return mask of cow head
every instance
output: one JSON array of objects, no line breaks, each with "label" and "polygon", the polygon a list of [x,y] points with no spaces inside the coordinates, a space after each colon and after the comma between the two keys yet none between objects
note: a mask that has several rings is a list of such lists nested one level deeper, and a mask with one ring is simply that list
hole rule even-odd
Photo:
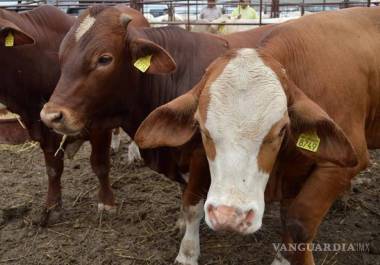
[{"label": "cow head", "polygon": [[175,63],[164,49],[150,41],[137,31],[137,27],[145,27],[150,26],[142,14],[132,9],[121,6],[111,7],[95,6],[83,12],[65,38],[60,47],[61,77],[52,96],[41,112],[41,118],[48,126],[63,134],[77,134],[92,120],[103,120],[110,116],[114,117],[123,112],[126,105],[125,100],[128,96],[130,86],[135,88],[141,73],[133,65],[140,58],[151,56],[150,66],[145,73],[152,74],[168,73],[175,69]]},{"label": "cow head", "polygon": [[2,18],[0,18],[0,46],[8,48],[15,47],[28,44],[34,44],[35,42],[34,38],[25,32],[9,20]]},{"label": "cow head", "polygon": [[209,226],[216,230],[224,229],[237,231],[245,234],[254,232],[261,227],[264,208],[264,193],[268,179],[279,154],[282,145],[290,146],[303,133],[316,133],[320,139],[319,147],[315,152],[299,149],[304,154],[320,162],[329,162],[344,166],[352,166],[357,163],[355,153],[351,144],[341,129],[329,116],[325,111],[303,93],[287,76],[281,65],[272,58],[259,53],[253,49],[242,49],[230,52],[219,58],[210,65],[201,81],[187,93],[152,112],[141,125],[135,136],[136,143],[142,148],[151,148],[161,146],[180,146],[190,140],[197,131],[201,133],[204,147],[208,158],[211,176],[211,184],[205,205],[206,221]]}]

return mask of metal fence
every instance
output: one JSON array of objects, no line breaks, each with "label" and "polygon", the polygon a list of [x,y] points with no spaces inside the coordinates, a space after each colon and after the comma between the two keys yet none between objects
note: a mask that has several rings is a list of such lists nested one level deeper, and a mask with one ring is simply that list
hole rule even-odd
[{"label": "metal fence", "polygon": [[[151,24],[164,25],[184,25],[189,29],[191,25],[217,25],[218,23],[203,22],[199,20],[200,11],[207,6],[207,0],[132,0],[128,1],[122,0],[105,0],[101,1],[81,0],[76,1],[58,0],[21,0],[11,1],[0,0],[0,8],[4,8],[18,12],[23,11],[30,10],[39,5],[46,4],[54,5],[65,11],[66,13],[76,15],[82,10],[92,5],[98,4],[107,5],[126,4],[142,12],[148,19],[152,18]],[[356,1],[344,0],[340,1],[332,0],[251,0],[250,6],[257,10],[258,20],[251,23],[225,23],[222,25],[261,25],[266,24],[264,18],[294,17],[302,16],[308,13],[333,10],[357,6],[369,6],[378,5],[380,0],[366,0]],[[217,0],[217,6],[221,8],[226,14],[230,14],[235,7],[239,4],[236,0],[231,1],[225,0]],[[167,16],[167,19],[163,21],[154,21],[154,18]],[[178,17],[182,18],[179,21]]]}]

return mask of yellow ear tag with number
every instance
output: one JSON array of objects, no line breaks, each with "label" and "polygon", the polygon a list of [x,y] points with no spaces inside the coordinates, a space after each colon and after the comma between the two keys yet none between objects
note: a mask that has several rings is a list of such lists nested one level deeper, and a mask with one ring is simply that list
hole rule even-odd
[{"label": "yellow ear tag with number", "polygon": [[147,56],[139,58],[134,64],[135,67],[142,72],[146,72],[149,67],[150,67],[152,55],[147,55]]},{"label": "yellow ear tag with number", "polygon": [[303,149],[313,152],[317,152],[320,143],[320,139],[316,133],[301,133],[297,141],[296,146]]},{"label": "yellow ear tag with number", "polygon": [[12,33],[13,32],[9,32],[7,36],[5,38],[5,47],[13,47],[14,45],[14,37]]}]

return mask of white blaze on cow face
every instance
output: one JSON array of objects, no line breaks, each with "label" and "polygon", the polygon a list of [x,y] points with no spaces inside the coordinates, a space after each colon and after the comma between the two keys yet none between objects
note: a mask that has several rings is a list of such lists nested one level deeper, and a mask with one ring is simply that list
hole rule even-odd
[{"label": "white blaze on cow face", "polygon": [[78,27],[75,32],[75,37],[76,41],[79,41],[82,36],[93,26],[96,20],[95,18],[89,15],[87,15],[82,21]]},{"label": "white blaze on cow face", "polygon": [[261,227],[265,204],[264,199],[264,192],[270,173],[260,164],[263,158],[262,146],[266,144],[269,134],[278,135],[278,139],[274,137],[268,145],[275,144],[271,149],[276,149],[274,153],[269,159],[275,160],[282,138],[280,132],[288,120],[287,115],[287,98],[275,73],[268,66],[267,67],[254,49],[242,49],[237,51],[236,56],[229,61],[221,73],[210,86],[208,91],[209,101],[204,119],[205,123],[200,125],[208,132],[215,149],[215,156],[209,160],[211,176],[211,185],[205,205],[206,221],[209,226],[214,229],[225,229],[234,230],[245,234],[254,232]]}]

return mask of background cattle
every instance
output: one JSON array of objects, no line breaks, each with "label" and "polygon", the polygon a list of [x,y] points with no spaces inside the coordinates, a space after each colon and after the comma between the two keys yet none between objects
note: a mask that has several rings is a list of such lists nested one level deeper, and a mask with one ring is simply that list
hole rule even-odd
[{"label": "background cattle", "polygon": [[[85,139],[89,139],[92,145],[91,162],[92,167],[100,182],[99,201],[99,210],[114,208],[115,203],[113,194],[111,190],[108,178],[110,164],[109,159],[109,149],[111,138],[111,132],[109,128],[94,125],[93,129],[87,130],[79,137],[69,137],[63,145],[65,152],[57,151],[62,138],[44,125],[40,120],[39,113],[44,102],[48,100],[58,80],[60,72],[58,58],[58,49],[61,41],[74,22],[74,18],[65,14],[57,8],[50,6],[42,6],[31,11],[19,14],[0,9],[0,55],[1,59],[0,70],[0,101],[6,105],[9,110],[20,115],[22,121],[27,128],[31,139],[39,142],[44,153],[47,173],[49,180],[47,199],[40,221],[43,226],[47,223],[50,213],[59,210],[61,206],[61,191],[60,180],[63,169],[63,161],[64,153],[69,157],[73,156]],[[141,25],[148,25],[140,13],[127,9],[131,16],[138,17],[135,22]]]},{"label": "background cattle", "polygon": [[[240,49],[230,51],[213,62],[199,83],[189,92],[152,112],[136,132],[135,140],[142,148],[154,148],[160,146],[181,146],[191,141],[195,135],[201,134],[204,148],[210,165],[211,183],[204,208],[207,225],[215,230],[232,230],[244,234],[252,233],[261,228],[264,209],[264,200],[281,200],[281,219],[283,227],[283,241],[286,248],[279,252],[272,264],[315,265],[312,248],[300,247],[312,243],[320,224],[333,202],[350,187],[351,179],[369,165],[368,149],[380,148],[380,84],[380,56],[377,51],[380,44],[380,33],[378,27],[380,8],[353,8],[336,12],[322,13],[281,24],[264,37],[257,49]],[[292,251],[288,244],[299,244]]]}]

